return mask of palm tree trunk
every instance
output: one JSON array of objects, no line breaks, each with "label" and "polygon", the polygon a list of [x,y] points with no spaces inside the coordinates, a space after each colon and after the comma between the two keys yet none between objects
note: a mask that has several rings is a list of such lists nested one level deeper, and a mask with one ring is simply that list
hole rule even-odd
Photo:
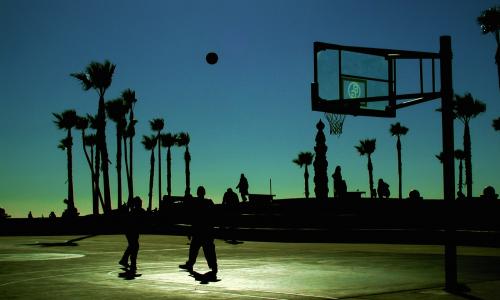
[{"label": "palm tree trunk", "polygon": [[462,193],[463,187],[463,161],[464,160],[460,159],[459,164],[459,179],[458,188],[460,193]]},{"label": "palm tree trunk", "polygon": [[68,208],[73,208],[75,207],[74,202],[73,179],[72,172],[72,141],[71,130],[68,130],[68,132],[67,136],[70,141],[70,145],[67,148],[67,167],[68,175],[67,173],[68,179]]},{"label": "palm tree trunk", "polygon": [[167,193],[168,197],[171,197],[171,159],[172,161],[171,154],[171,149],[169,146],[167,149]]},{"label": "palm tree trunk", "polygon": [[[84,142],[82,143],[85,156],[91,172],[92,190],[92,196],[93,214],[98,216],[99,212],[99,211],[97,195],[95,187],[95,177],[93,169],[93,146],[91,146],[91,151],[90,158],[88,152],[85,146]],[[85,130],[82,130],[82,141],[84,141],[85,137]]]},{"label": "palm tree trunk", "polygon": [[[99,150],[100,148],[97,141],[96,142],[96,147],[95,156],[94,169],[95,181],[94,179],[95,185],[95,189],[96,195],[99,195],[100,193],[100,154]],[[104,203],[101,203],[103,212],[104,213],[106,208],[105,207]]]},{"label": "palm tree trunk", "polygon": [[117,147],[116,161],[117,177],[117,182],[118,188],[117,186],[118,208],[120,209],[122,206],[122,193],[121,164],[121,158],[122,154],[121,139],[122,141],[121,134],[122,136],[121,129],[122,125],[117,123],[117,137],[116,135],[117,141],[116,139]]},{"label": "palm tree trunk", "polygon": [[162,194],[161,183],[161,154],[160,135],[160,131],[159,131],[157,136],[158,154],[158,196],[159,200],[158,201],[158,205],[160,206]]},{"label": "palm tree trunk", "polygon": [[128,192],[128,200],[129,202],[132,197],[131,190],[131,184],[129,167],[128,160],[127,139],[125,135],[124,134],[123,138],[124,160],[125,162],[126,175]]},{"label": "palm tree trunk", "polygon": [[150,175],[149,186],[148,201],[149,199],[148,206],[148,211],[150,212],[152,209],[152,196],[153,190],[154,172],[154,165],[155,161],[154,152],[154,147],[151,151],[150,166]]},{"label": "palm tree trunk", "polygon": [[[130,171],[129,169],[130,175],[129,173],[130,179],[130,194],[133,199],[134,195],[133,176],[133,136],[132,134],[129,138],[129,148],[130,150],[129,155],[130,155],[129,159],[129,163]],[[133,124],[134,120],[134,114],[133,109],[131,109],[129,122],[131,123],[129,124]]]},{"label": "palm tree trunk", "polygon": [[304,177],[305,183],[305,195],[307,200],[309,197],[309,185],[308,181],[309,177],[308,168],[306,164],[305,167]]},{"label": "palm tree trunk", "polygon": [[471,200],[472,198],[472,172],[471,153],[471,149],[470,130],[468,121],[464,122],[464,135],[463,139],[464,147],[465,165],[465,169],[467,192],[467,199]]},{"label": "palm tree trunk", "polygon": [[104,99],[103,95],[101,93],[99,101],[98,118],[97,141],[100,149],[99,150],[101,157],[101,166],[103,174],[104,201],[105,207],[105,213],[111,213],[111,198],[110,194],[109,173],[109,157],[107,149],[105,130],[106,127]]},{"label": "palm tree trunk", "polygon": [[373,167],[371,159],[371,155],[368,155],[368,164],[369,180],[370,194],[371,198],[375,198],[374,190],[373,185]]},{"label": "palm tree trunk", "polygon": [[185,166],[186,182],[186,186],[185,195],[187,196],[191,194],[190,191],[190,162],[191,158],[188,147],[186,145],[185,158]]},{"label": "palm tree trunk", "polygon": [[398,187],[399,197],[400,201],[402,198],[402,167],[401,148],[401,144],[399,134],[397,137],[397,146],[398,164],[398,173],[399,183]]}]

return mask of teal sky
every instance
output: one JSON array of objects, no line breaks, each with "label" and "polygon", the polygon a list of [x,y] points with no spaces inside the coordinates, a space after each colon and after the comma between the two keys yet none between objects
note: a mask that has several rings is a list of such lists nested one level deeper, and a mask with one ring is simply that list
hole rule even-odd
[{"label": "teal sky", "polygon": [[[487,184],[500,191],[499,169],[500,135],[491,128],[492,119],[500,116],[500,99],[494,55],[496,48],[494,37],[482,35],[475,20],[482,10],[494,5],[495,1],[198,1],[53,1],[1,0],[0,5],[0,119],[4,121],[0,129],[0,206],[14,217],[25,217],[30,209],[35,216],[48,215],[51,210],[60,216],[65,206],[62,201],[66,196],[66,154],[57,148],[58,141],[66,134],[54,126],[52,113],[74,108],[79,114],[96,113],[98,97],[94,91],[84,92],[70,73],[82,71],[90,61],[108,59],[117,65],[112,84],[106,95],[106,101],[115,98],[126,88],[134,89],[139,100],[136,106],[137,132],[135,147],[135,187],[139,196],[147,200],[149,155],[138,141],[143,134],[151,134],[148,121],[153,118],[164,118],[168,132],[188,131],[190,135],[192,186],[205,185],[208,197],[219,203],[226,188],[237,186],[240,173],[245,173],[249,180],[251,193],[268,193],[271,177],[273,193],[279,198],[304,197],[303,171],[291,162],[300,151],[313,151],[316,123],[324,114],[310,111],[310,84],[313,79],[313,41],[320,41],[348,45],[439,52],[439,35],[452,36],[454,89],[456,93],[471,92],[474,97],[486,103],[488,111],[471,122],[474,187],[474,195],[478,196]],[[418,189],[424,198],[442,198],[442,167],[434,155],[441,151],[441,118],[435,110],[441,103],[437,100],[398,111],[396,119],[347,116],[342,137],[327,136],[330,181],[335,165],[341,165],[349,190],[369,191],[366,157],[360,157],[354,147],[360,139],[377,138],[377,148],[373,156],[374,179],[382,178],[390,184],[392,195],[397,195],[397,169],[395,140],[389,133],[389,125],[398,121],[410,129],[403,139],[403,192],[406,197],[411,189]],[[91,213],[90,174],[83,155],[81,140],[75,137],[74,158],[75,203],[82,214]],[[175,148],[173,152],[173,194],[182,195],[185,187],[183,149]],[[107,133],[110,157],[115,160],[114,123],[108,122]],[[455,121],[455,146],[462,149],[463,125]],[[110,168],[113,202],[116,208],[116,174],[114,161]],[[209,50],[219,53],[219,63],[211,66],[203,60]],[[155,179],[154,198],[157,207],[157,188]]]}]

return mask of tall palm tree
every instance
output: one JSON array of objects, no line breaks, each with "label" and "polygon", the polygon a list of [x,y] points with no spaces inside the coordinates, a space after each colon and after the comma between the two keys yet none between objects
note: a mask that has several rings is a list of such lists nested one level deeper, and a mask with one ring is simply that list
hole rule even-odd
[{"label": "tall palm tree", "polygon": [[497,48],[495,58],[495,62],[497,65],[497,71],[498,75],[499,85],[500,87],[500,26],[500,6],[495,6],[483,11],[480,16],[477,17],[477,21],[481,28],[482,33],[485,34],[492,33],[495,37]]},{"label": "tall palm tree", "polygon": [[499,117],[495,119],[494,119],[492,123],[493,128],[497,131],[500,131],[500,117]]},{"label": "tall palm tree", "polygon": [[390,131],[391,135],[397,137],[397,141],[396,146],[397,150],[398,166],[398,170],[399,186],[398,184],[399,198],[401,201],[402,197],[402,168],[401,149],[401,145],[400,136],[405,135],[406,135],[409,129],[406,127],[401,125],[400,122],[398,122],[394,124],[391,124]]},{"label": "tall palm tree", "polygon": [[[123,90],[121,96],[128,108],[129,114],[129,118],[125,133],[123,137],[124,141],[124,148],[127,179],[129,195],[129,200],[133,197],[134,193],[133,180],[133,138],[135,135],[135,125],[138,121],[134,119],[134,108],[137,101],[134,90],[129,89]],[[129,142],[129,157],[127,160],[127,138]]]},{"label": "tall palm tree", "polygon": [[[94,147],[91,147],[91,157],[96,158],[90,161],[93,169],[91,172],[94,177],[95,188],[95,192],[101,204],[102,210],[104,213],[106,210],[101,192],[100,183],[100,174],[99,170],[100,162],[100,154],[97,150],[98,139],[96,134],[93,134],[94,143]],[[96,115],[87,114],[86,118],[88,119],[89,123],[89,128],[97,132],[98,127],[99,123],[98,119]],[[98,202],[94,205],[98,206]]]},{"label": "tall palm tree", "polygon": [[[77,116],[76,124],[75,128],[81,131],[82,145],[86,160],[90,168],[91,172],[92,195],[93,211],[94,216],[99,214],[99,210],[96,190],[95,185],[95,176],[93,170],[93,163],[92,165],[93,157],[92,160],[89,156],[86,145],[86,136],[85,132],[89,125],[89,118],[82,116]],[[92,151],[93,153],[93,146]]]},{"label": "tall palm tree", "polygon": [[184,146],[185,148],[184,158],[185,162],[185,166],[186,186],[185,195],[187,196],[191,195],[190,190],[190,167],[189,169],[191,157],[189,152],[189,148],[190,138],[189,134],[185,132],[180,132],[182,133],[177,134],[177,140],[176,142],[177,146],[182,147]]},{"label": "tall palm tree", "polygon": [[67,171],[68,189],[67,193],[68,207],[71,211],[75,208],[74,201],[73,178],[72,149],[73,141],[71,131],[72,128],[75,127],[77,120],[77,115],[75,110],[66,110],[59,114],[57,113],[52,113],[55,118],[54,122],[59,129],[67,131],[67,135],[65,139],[63,139],[59,145],[61,149],[66,150],[67,154]]},{"label": "tall palm tree", "polygon": [[161,142],[161,146],[167,148],[167,194],[169,198],[171,195],[171,159],[172,161],[171,154],[171,147],[175,145],[176,143],[177,137],[175,134],[167,133],[165,134],[161,134],[160,138]]},{"label": "tall palm tree", "polygon": [[154,165],[155,161],[154,152],[157,142],[157,138],[153,135],[149,136],[144,135],[142,140],[142,144],[143,144],[146,150],[150,150],[151,151],[150,162],[150,176],[149,180],[148,201],[148,209],[149,213],[152,209],[152,197],[153,191],[154,169]]},{"label": "tall palm tree", "polygon": [[454,153],[455,159],[457,159],[459,162],[459,181],[458,185],[459,193],[462,193],[463,181],[463,161],[465,158],[465,153],[463,150],[457,149],[456,149]]},{"label": "tall palm tree", "polygon": [[156,139],[157,139],[158,149],[158,196],[159,198],[158,203],[161,203],[162,192],[161,185],[161,142],[160,140],[161,132],[164,127],[164,119],[162,118],[155,118],[150,121],[150,124],[151,130],[157,132]]},{"label": "tall palm tree", "polygon": [[[86,67],[84,72],[69,74],[73,77],[79,80],[82,86],[85,91],[92,89],[96,90],[99,96],[97,119],[98,123],[97,134],[97,147],[96,151],[101,154],[101,165],[103,176],[104,199],[105,207],[105,213],[111,213],[111,200],[109,180],[109,161],[106,140],[105,131],[106,125],[104,97],[106,91],[111,84],[114,71],[116,66],[106,59],[103,63],[93,61]],[[100,172],[98,164],[96,167],[96,173]]]},{"label": "tall palm tree", "polygon": [[471,120],[486,110],[486,105],[482,102],[480,100],[474,99],[470,93],[467,93],[463,96],[455,95],[453,112],[455,117],[459,119],[464,125],[463,147],[465,158],[465,170],[467,190],[467,198],[470,199],[472,198],[472,173],[471,150],[471,144],[470,131],[469,124]]},{"label": "tall palm tree", "polygon": [[111,101],[106,102],[106,111],[109,119],[116,123],[116,142],[117,146],[116,155],[117,185],[118,208],[122,208],[122,181],[121,172],[122,163],[121,165],[122,157],[122,140],[124,132],[126,128],[126,121],[125,117],[127,113],[127,107],[122,98],[118,98]]},{"label": "tall palm tree", "polygon": [[355,147],[361,156],[367,155],[368,159],[368,164],[367,166],[369,174],[369,180],[370,194],[371,198],[375,198],[375,192],[373,180],[373,167],[372,163],[371,158],[372,153],[375,151],[376,147],[376,139],[367,139],[363,140],[360,140],[360,144],[356,146]]},{"label": "tall palm tree", "polygon": [[296,164],[301,168],[303,167],[301,166],[305,166],[304,176],[305,188],[305,194],[307,200],[309,197],[309,184],[308,180],[309,180],[308,166],[311,165],[313,160],[314,154],[310,152],[300,152],[297,158],[295,158],[292,162]]}]

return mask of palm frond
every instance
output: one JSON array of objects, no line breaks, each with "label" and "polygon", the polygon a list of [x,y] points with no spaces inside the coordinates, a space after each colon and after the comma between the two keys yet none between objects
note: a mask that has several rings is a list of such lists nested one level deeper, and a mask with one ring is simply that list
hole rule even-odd
[{"label": "palm frond", "polygon": [[398,122],[394,124],[391,124],[390,128],[390,132],[392,136],[395,136],[406,135],[409,129],[406,127],[401,125],[400,122]]},{"label": "palm frond", "polygon": [[481,30],[483,34],[494,33],[500,30],[500,8],[499,6],[495,6],[483,11],[480,16],[477,17],[477,22],[480,26]]},{"label": "palm frond", "polygon": [[178,134],[177,133],[177,138],[176,142],[177,146],[181,147],[184,146],[188,146],[190,142],[190,137],[188,133],[186,132],[182,132]]},{"label": "palm frond", "polygon": [[152,131],[161,131],[164,127],[164,119],[162,118],[157,118],[150,120],[150,126]]},{"label": "palm frond", "polygon": [[165,133],[167,134],[161,134],[160,136],[161,146],[164,147],[171,147],[175,145],[176,143],[177,137],[175,134],[169,133]]},{"label": "palm frond", "polygon": [[143,135],[141,143],[143,144],[146,150],[151,150],[155,148],[157,141],[156,136],[154,135],[149,136]]},{"label": "palm frond", "polygon": [[495,119],[494,119],[492,123],[493,128],[497,131],[500,131],[500,117],[499,117]]},{"label": "palm frond", "polygon": [[83,90],[87,91],[92,88],[93,88],[93,85],[89,78],[87,73],[82,72],[80,73],[72,73],[69,75],[77,79],[78,79],[81,85]]}]

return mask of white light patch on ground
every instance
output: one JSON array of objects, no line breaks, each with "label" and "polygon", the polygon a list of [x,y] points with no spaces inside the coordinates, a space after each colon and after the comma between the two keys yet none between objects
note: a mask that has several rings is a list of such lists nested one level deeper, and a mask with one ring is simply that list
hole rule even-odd
[{"label": "white light patch on ground", "polygon": [[16,253],[12,254],[0,254],[0,261],[36,261],[53,260],[70,259],[83,257],[86,255],[80,254],[58,253]]}]

